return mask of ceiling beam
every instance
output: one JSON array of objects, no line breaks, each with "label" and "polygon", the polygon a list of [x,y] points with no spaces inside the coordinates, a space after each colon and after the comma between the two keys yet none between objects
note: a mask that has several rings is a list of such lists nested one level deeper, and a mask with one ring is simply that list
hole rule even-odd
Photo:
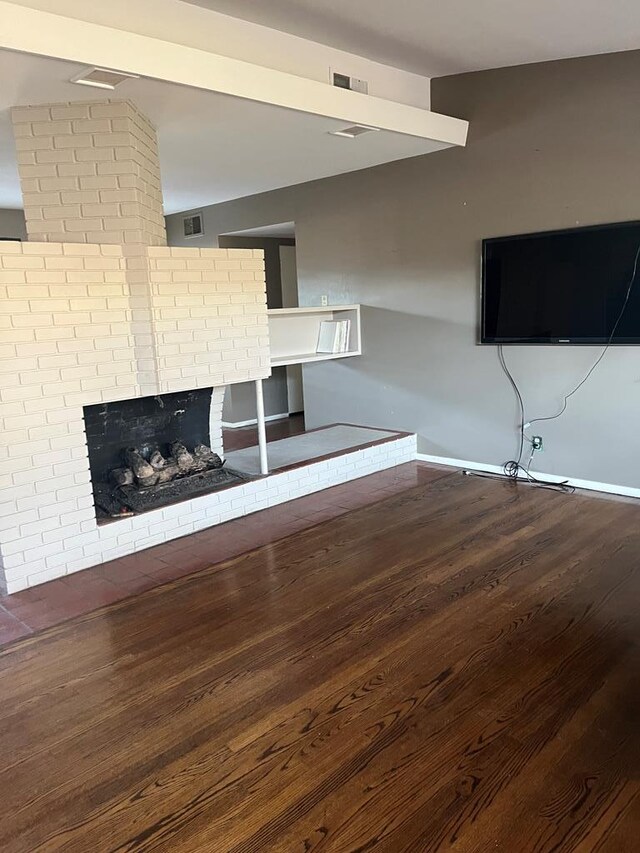
[{"label": "ceiling beam", "polygon": [[142,76],[215,92],[356,124],[361,124],[454,146],[465,146],[468,128],[466,121],[399,103],[340,89],[324,83],[179,44],[18,5],[0,0],[0,48],[124,71]]}]

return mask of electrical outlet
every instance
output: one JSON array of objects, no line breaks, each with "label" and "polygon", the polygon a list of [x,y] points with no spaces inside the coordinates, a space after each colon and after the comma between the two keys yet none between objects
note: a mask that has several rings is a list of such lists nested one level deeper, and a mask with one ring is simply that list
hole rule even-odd
[{"label": "electrical outlet", "polygon": [[533,450],[541,452],[544,450],[543,440],[542,436],[533,436],[531,440]]},{"label": "electrical outlet", "polygon": [[328,306],[328,299],[327,295],[322,295],[321,298],[321,306],[325,307]]}]

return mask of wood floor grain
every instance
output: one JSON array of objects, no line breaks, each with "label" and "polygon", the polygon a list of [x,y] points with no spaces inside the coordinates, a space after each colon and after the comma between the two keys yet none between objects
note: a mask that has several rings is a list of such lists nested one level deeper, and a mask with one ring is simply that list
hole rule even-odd
[{"label": "wood floor grain", "polygon": [[640,848],[640,505],[439,473],[433,481],[222,564],[0,649],[0,849],[6,853],[64,851],[68,853],[163,851],[174,853],[419,853],[454,850],[461,853],[565,851],[623,853]]}]

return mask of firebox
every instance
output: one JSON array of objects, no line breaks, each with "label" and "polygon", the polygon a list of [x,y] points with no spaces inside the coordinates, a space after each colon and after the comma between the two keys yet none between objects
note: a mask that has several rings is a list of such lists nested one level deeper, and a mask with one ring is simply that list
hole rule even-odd
[{"label": "firebox", "polygon": [[245,481],[247,477],[226,467],[222,457],[220,411],[224,388],[207,388],[87,406],[83,410],[96,514],[98,522],[147,511]]}]

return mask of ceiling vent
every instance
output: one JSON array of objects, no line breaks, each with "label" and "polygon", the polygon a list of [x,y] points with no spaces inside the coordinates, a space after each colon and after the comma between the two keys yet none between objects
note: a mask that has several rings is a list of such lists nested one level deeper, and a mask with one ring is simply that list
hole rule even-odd
[{"label": "ceiling vent", "polygon": [[85,69],[77,75],[71,78],[70,82],[82,85],[95,87],[103,89],[113,90],[118,85],[128,79],[139,79],[138,75],[96,67]]},{"label": "ceiling vent", "polygon": [[343,129],[334,131],[329,131],[330,134],[336,136],[353,139],[370,132],[376,132],[380,130],[379,128],[365,125],[354,125]]},{"label": "ceiling vent", "polygon": [[185,238],[192,238],[202,236],[204,235],[203,218],[202,213],[200,212],[183,217],[183,232]]}]

